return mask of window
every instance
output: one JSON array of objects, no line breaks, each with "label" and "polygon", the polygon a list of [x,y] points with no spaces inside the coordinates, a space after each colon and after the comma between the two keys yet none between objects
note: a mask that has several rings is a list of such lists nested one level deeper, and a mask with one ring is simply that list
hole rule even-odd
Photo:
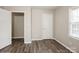
[{"label": "window", "polygon": [[71,10],[70,19],[70,35],[74,37],[79,38],[79,8],[75,8]]}]

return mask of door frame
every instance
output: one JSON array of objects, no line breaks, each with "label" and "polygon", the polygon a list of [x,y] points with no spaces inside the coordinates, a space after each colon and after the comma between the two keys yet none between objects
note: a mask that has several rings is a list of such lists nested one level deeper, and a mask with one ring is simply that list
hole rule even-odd
[{"label": "door frame", "polygon": [[13,28],[12,30],[13,26],[13,13],[23,13],[24,14],[24,18],[25,20],[25,15],[24,11],[12,11],[11,14],[11,42],[13,38],[12,36],[13,34]]}]

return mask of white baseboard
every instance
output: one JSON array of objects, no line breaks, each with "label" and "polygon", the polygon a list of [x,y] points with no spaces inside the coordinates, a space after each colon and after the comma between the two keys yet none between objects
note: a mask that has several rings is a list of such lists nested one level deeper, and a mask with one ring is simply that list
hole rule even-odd
[{"label": "white baseboard", "polygon": [[32,41],[40,40],[44,40],[42,39],[32,39]]},{"label": "white baseboard", "polygon": [[12,39],[24,38],[25,37],[12,37]]},{"label": "white baseboard", "polygon": [[26,44],[31,44],[33,42],[23,42]]},{"label": "white baseboard", "polygon": [[7,41],[9,42],[4,42],[0,47],[0,49],[4,49],[3,48],[8,46],[11,45],[11,41]]},{"label": "white baseboard", "polygon": [[[33,37],[32,41],[41,40],[46,40],[44,39],[36,38],[38,39],[34,38]],[[50,38],[53,39],[55,38]]]},{"label": "white baseboard", "polygon": [[78,53],[75,51],[74,51],[70,48],[58,40],[54,39],[55,40],[62,45],[69,50],[74,53]]}]

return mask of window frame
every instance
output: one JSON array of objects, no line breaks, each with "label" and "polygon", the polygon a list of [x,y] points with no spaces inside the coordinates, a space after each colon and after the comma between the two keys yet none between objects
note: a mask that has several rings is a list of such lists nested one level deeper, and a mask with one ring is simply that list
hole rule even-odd
[{"label": "window frame", "polygon": [[[69,8],[69,36],[75,39],[79,40],[79,35],[73,34],[72,31],[72,27],[71,29],[72,25],[72,21],[71,23],[72,17],[72,10],[75,8]],[[79,8],[79,7],[78,6],[78,8]],[[77,9],[77,8],[76,7],[76,9]]]}]

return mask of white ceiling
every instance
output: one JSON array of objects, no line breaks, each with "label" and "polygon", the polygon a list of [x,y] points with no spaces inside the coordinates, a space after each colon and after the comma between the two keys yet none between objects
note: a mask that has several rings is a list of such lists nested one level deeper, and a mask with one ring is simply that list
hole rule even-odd
[{"label": "white ceiling", "polygon": [[36,8],[45,9],[56,9],[58,7],[56,6],[32,6],[32,8]]},{"label": "white ceiling", "polygon": [[[1,8],[9,10],[23,10],[29,6],[0,6]],[[36,8],[45,9],[52,9],[52,10],[57,8],[57,6],[32,6],[32,8]]]}]

